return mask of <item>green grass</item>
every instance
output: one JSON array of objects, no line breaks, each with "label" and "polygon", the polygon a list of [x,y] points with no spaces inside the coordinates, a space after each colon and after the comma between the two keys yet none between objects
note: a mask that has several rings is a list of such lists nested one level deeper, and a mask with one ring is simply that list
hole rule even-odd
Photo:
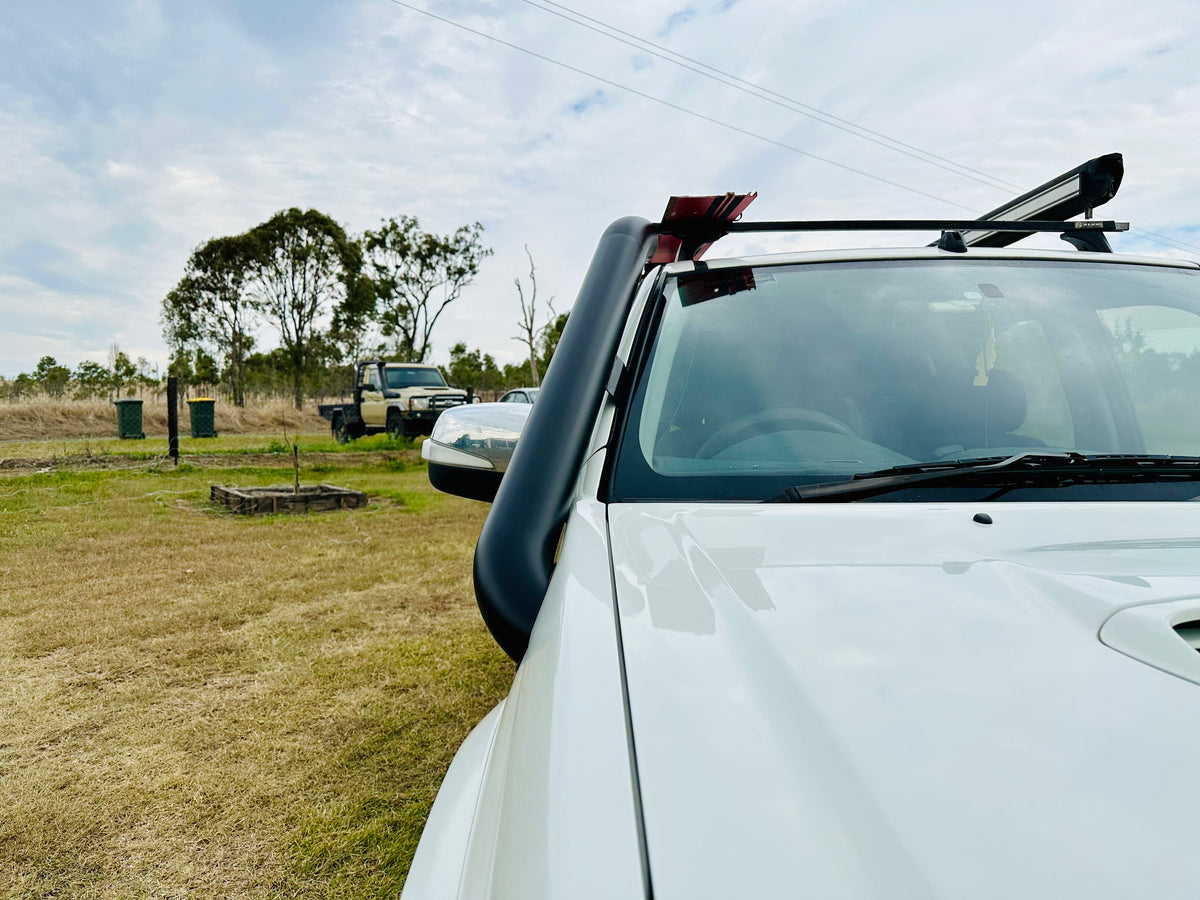
[{"label": "green grass", "polygon": [[214,508],[206,501],[211,483],[289,483],[291,467],[105,469],[9,475],[0,484],[0,673],[7,694],[0,710],[0,896],[13,898],[288,897],[396,897],[421,829],[450,757],[467,732],[506,692],[514,670],[479,621],[470,586],[470,558],[486,506],[432,492],[421,465],[386,459],[378,463],[326,467],[318,480],[366,490],[372,502],[361,510],[248,519]]},{"label": "green grass", "polygon": [[[353,453],[393,451],[413,448],[417,443],[407,439],[396,439],[383,434],[361,438],[344,445],[337,443],[328,432],[293,434],[276,433],[219,435],[215,438],[195,438],[180,436],[180,457],[219,454],[254,454],[273,453],[290,456],[290,443],[298,443],[301,453]],[[117,438],[88,438],[30,441],[0,441],[0,459],[78,459],[114,457],[150,460],[165,457],[169,450],[167,437],[160,436],[137,440],[121,440]]]}]

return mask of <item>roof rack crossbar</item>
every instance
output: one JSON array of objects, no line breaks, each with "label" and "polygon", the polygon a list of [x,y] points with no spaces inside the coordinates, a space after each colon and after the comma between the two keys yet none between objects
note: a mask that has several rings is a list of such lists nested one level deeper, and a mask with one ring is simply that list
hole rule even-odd
[{"label": "roof rack crossbar", "polygon": [[[1065,240],[1082,249],[1101,251],[1111,249],[1101,233],[1129,230],[1129,223],[1091,220],[1092,211],[1115,196],[1123,178],[1123,156],[1118,152],[1091,159],[974,220],[828,220],[769,222],[743,222],[738,219],[755,197],[755,193],[671,197],[656,229],[659,235],[658,246],[646,267],[684,259],[698,260],[712,243],[730,233],[822,231],[870,231],[917,230],[958,231],[965,246],[1005,247],[1037,232],[1059,232]],[[1081,221],[1066,221],[1080,215],[1089,217]],[[928,246],[939,246],[940,238]]]},{"label": "roof rack crossbar", "polygon": [[[1008,233],[1064,232],[1083,231],[1118,232],[1129,230],[1129,223],[1110,220],[1082,220],[1066,221],[1056,220],[1008,221],[912,219],[908,220],[808,220],[749,222],[736,221],[721,224],[720,228],[723,233],[828,231],[884,231],[955,230],[959,231],[978,230],[985,224],[989,231]],[[692,234],[685,222],[659,225],[660,232],[676,234]]]}]

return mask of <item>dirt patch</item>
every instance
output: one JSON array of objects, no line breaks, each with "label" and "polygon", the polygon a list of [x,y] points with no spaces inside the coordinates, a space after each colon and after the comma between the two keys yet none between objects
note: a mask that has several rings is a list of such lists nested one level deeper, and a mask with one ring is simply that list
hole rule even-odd
[{"label": "dirt patch", "polygon": [[0,459],[0,469],[38,469],[53,468],[56,462],[54,459],[44,458],[6,459]]},{"label": "dirt patch", "polygon": [[[14,458],[0,459],[0,470],[18,470],[141,469],[158,466],[167,467],[173,465],[168,457],[149,459],[115,455],[71,455],[51,458]],[[382,465],[399,460],[407,464],[416,464],[420,462],[419,450],[408,450],[368,452],[303,452],[301,459],[301,472],[316,466],[352,467],[366,465]],[[179,463],[205,468],[292,468],[291,458],[281,453],[232,453],[228,454],[192,454],[180,456]]]}]

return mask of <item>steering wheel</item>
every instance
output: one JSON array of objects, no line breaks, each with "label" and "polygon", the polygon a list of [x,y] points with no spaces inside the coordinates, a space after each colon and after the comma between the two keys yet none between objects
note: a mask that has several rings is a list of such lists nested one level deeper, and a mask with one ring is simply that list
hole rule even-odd
[{"label": "steering wheel", "polygon": [[792,407],[780,407],[755,412],[741,416],[721,427],[702,444],[696,453],[697,459],[710,459],[729,447],[760,435],[785,431],[800,430],[828,432],[853,436],[854,432],[847,424],[825,413],[812,409]]}]

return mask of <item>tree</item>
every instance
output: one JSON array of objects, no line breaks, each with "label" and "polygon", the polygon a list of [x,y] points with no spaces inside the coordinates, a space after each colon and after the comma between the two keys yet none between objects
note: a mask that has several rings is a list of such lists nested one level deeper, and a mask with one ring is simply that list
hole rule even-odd
[{"label": "tree", "polygon": [[111,380],[111,372],[100,364],[86,359],[78,365],[73,376],[76,386],[75,396],[80,399],[87,398],[102,394],[106,391]]},{"label": "tree", "polygon": [[109,363],[110,383],[114,396],[119,396],[123,389],[134,380],[137,374],[137,369],[126,353],[120,350],[118,345],[114,343],[110,346],[109,357]]},{"label": "tree", "polygon": [[177,379],[186,396],[186,386],[194,382],[194,370],[192,364],[191,352],[187,347],[176,346],[172,351],[168,364],[167,375]]},{"label": "tree", "polygon": [[196,384],[213,386],[218,385],[221,379],[219,367],[215,358],[209,354],[201,347],[197,347],[194,352],[193,372]]},{"label": "tree", "polygon": [[558,315],[548,323],[543,332],[541,350],[543,371],[548,369],[568,320],[569,313],[563,313]]},{"label": "tree", "polygon": [[526,343],[529,355],[529,364],[532,386],[540,386],[540,376],[538,366],[538,352],[544,342],[545,335],[555,321],[555,314],[552,296],[547,302],[551,321],[538,327],[536,271],[532,255],[526,244],[524,250],[529,260],[530,293],[527,301],[520,278],[513,278],[518,292],[521,309],[521,317],[518,323],[521,333],[512,339]]},{"label": "tree", "polygon": [[489,391],[498,389],[503,383],[503,374],[490,354],[484,354],[478,349],[469,352],[466,343],[459,342],[450,350],[450,363],[444,373],[448,383],[461,388],[471,387],[477,390]]},{"label": "tree", "polygon": [[290,362],[283,348],[276,348],[268,352],[258,352],[251,354],[247,361],[247,386],[252,390],[259,393],[273,393],[288,385],[291,381]]},{"label": "tree", "polygon": [[39,361],[33,375],[33,379],[40,389],[52,397],[58,398],[64,395],[71,374],[69,369],[58,364],[54,357],[44,356]]},{"label": "tree", "polygon": [[280,212],[248,233],[254,244],[253,274],[248,286],[251,302],[278,330],[292,383],[295,407],[302,410],[304,381],[314,357],[314,342],[325,320],[346,297],[348,285],[353,285],[358,276],[357,246],[349,241],[342,227],[328,216],[314,209],[291,208]]},{"label": "tree", "polygon": [[383,221],[378,231],[366,231],[363,237],[364,271],[371,280],[377,312],[384,336],[392,339],[395,353],[406,360],[420,362],[426,360],[431,348],[431,335],[439,317],[449,304],[456,300],[478,273],[482,260],[493,252],[481,244],[482,224],[462,226],[451,235],[441,236],[422,232],[416,217],[403,216]]},{"label": "tree", "polygon": [[518,364],[506,364],[503,369],[503,387],[508,388],[524,387],[532,385],[532,374],[530,360],[526,359]]},{"label": "tree", "polygon": [[33,377],[27,373],[19,373],[10,386],[10,399],[19,399],[26,396],[32,395],[36,389],[36,383]]},{"label": "tree", "polygon": [[[335,309],[332,324],[328,334],[330,347],[337,351],[335,363],[343,361],[351,364],[364,356],[368,337],[375,325],[375,295],[372,280],[359,272],[356,276],[346,278],[346,296]],[[355,266],[361,266],[361,245],[354,243],[352,251],[356,258]]]},{"label": "tree", "polygon": [[161,379],[157,365],[153,364],[144,356],[139,356],[136,362],[136,381],[141,395],[146,389],[154,389],[161,385]]},{"label": "tree", "polygon": [[177,349],[190,345],[209,344],[225,361],[227,375],[234,404],[240,406],[245,404],[245,360],[254,342],[250,334],[254,312],[246,296],[246,280],[254,268],[256,243],[247,235],[211,239],[193,251],[188,261],[183,278],[163,301],[162,319],[168,343]]}]

